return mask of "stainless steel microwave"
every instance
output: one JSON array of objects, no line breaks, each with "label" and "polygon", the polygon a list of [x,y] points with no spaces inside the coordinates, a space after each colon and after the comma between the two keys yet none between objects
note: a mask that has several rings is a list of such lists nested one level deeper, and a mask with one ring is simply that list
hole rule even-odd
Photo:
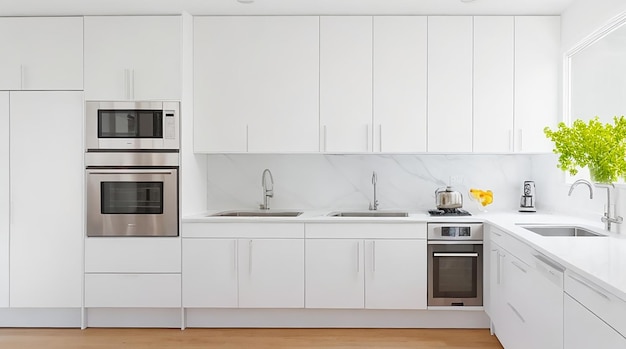
[{"label": "stainless steel microwave", "polygon": [[178,151],[180,147],[180,125],[179,121],[180,103],[176,101],[88,101],[85,108],[86,118],[86,145],[87,151],[117,150],[155,150]]}]

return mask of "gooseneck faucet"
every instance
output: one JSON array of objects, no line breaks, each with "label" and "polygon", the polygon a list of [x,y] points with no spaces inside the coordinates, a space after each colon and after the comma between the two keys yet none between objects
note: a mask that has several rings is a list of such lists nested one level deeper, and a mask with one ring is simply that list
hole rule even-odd
[{"label": "gooseneck faucet", "polygon": [[377,179],[377,175],[375,171],[374,171],[372,176],[373,192],[373,202],[370,202],[369,209],[370,210],[377,210],[378,208],[379,203],[377,199],[377,193],[376,189]]},{"label": "gooseneck faucet", "polygon": [[[263,202],[260,206],[260,209],[265,210],[270,210],[269,203],[269,198],[273,198],[274,193],[273,190],[274,182],[272,174],[269,169],[265,169],[262,174],[262,182],[263,198]],[[268,187],[267,183],[267,179],[269,175],[270,184]]]},{"label": "gooseneck faucet", "polygon": [[589,190],[590,195],[589,198],[592,199],[593,199],[593,189],[592,184],[588,181],[584,179],[578,179],[571,185],[569,191],[568,196],[572,196],[571,195],[575,187],[581,184],[583,184],[587,186]]},{"label": "gooseneck faucet", "polygon": [[607,188],[607,202],[604,214],[601,220],[605,225],[606,230],[610,231],[612,223],[619,224],[623,223],[623,219],[621,216],[613,217],[613,213],[611,209],[611,188],[615,188],[614,184],[610,183],[608,184],[604,184],[596,183],[595,186],[599,188]]}]

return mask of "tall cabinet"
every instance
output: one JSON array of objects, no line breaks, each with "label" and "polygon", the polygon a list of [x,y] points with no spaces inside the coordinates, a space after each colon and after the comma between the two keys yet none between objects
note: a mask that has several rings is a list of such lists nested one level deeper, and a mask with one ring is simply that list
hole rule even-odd
[{"label": "tall cabinet", "polygon": [[10,92],[10,198],[10,307],[52,307],[57,308],[80,307],[82,297],[83,189],[83,93],[78,91],[47,92],[43,91],[21,92]]},{"label": "tall cabinet", "polygon": [[9,231],[10,213],[9,164],[9,92],[0,92],[0,308],[9,307]]},{"label": "tall cabinet", "polygon": [[473,19],[469,16],[433,16],[428,18],[428,152],[470,152],[472,148],[472,121],[473,47],[472,43]]}]

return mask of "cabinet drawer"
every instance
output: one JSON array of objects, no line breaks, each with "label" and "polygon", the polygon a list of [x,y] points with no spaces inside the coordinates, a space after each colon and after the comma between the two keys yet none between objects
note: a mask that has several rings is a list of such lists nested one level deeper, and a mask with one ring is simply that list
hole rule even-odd
[{"label": "cabinet drawer", "polygon": [[565,284],[565,291],[568,294],[624,336],[626,336],[626,318],[624,315],[626,312],[626,302],[610,293],[594,283],[583,277],[571,272],[566,271]]},{"label": "cabinet drawer", "polygon": [[316,238],[331,239],[336,238],[359,239],[426,239],[426,223],[368,223],[312,223],[306,224],[306,238]]},{"label": "cabinet drawer", "polygon": [[229,222],[225,223],[184,223],[182,227],[182,233],[183,237],[228,238],[226,239],[239,238],[304,238],[304,223],[261,223],[257,222],[251,223],[238,223]]},{"label": "cabinet drawer", "polygon": [[132,238],[128,237],[116,238],[104,238],[86,238],[85,243],[85,272],[90,273],[98,272],[109,273],[149,273],[153,272],[168,273],[181,273],[181,243],[179,238]]},{"label": "cabinet drawer", "polygon": [[505,232],[492,226],[490,228],[490,237],[491,241],[495,242],[510,253],[514,255],[525,263],[529,265],[535,265],[535,260],[533,256],[536,252],[530,247],[521,241],[517,239]]},{"label": "cabinet drawer", "polygon": [[137,307],[166,308],[181,307],[181,274],[87,274],[85,277],[85,307],[126,307],[130,308]]}]

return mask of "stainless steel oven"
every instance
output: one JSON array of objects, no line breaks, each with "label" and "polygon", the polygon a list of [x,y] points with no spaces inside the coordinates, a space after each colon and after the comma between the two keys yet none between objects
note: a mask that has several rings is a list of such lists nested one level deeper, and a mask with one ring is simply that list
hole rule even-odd
[{"label": "stainless steel oven", "polygon": [[483,223],[428,223],[428,246],[427,250],[428,256],[428,306],[483,306]]},{"label": "stainless steel oven", "polygon": [[178,153],[87,153],[86,157],[88,166],[86,170],[87,236],[179,236],[178,181]]},{"label": "stainless steel oven", "polygon": [[88,101],[85,108],[86,118],[86,147],[88,151],[109,150],[118,150],[122,149],[133,150],[139,149],[146,150],[167,150],[176,151],[180,148],[179,133],[179,119],[180,103],[175,101]]}]

